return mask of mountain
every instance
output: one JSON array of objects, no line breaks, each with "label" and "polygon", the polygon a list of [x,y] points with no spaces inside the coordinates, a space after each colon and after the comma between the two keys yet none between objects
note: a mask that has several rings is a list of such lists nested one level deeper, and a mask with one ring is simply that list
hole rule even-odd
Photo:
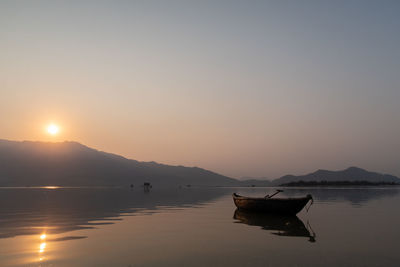
[{"label": "mountain", "polygon": [[203,169],[195,167],[172,166],[150,162],[141,162],[125,158],[121,156],[96,150],[75,142],[39,142],[25,141],[19,142],[0,139],[0,186],[46,186],[50,185],[65,186],[111,186],[130,185],[139,186],[146,182],[166,186],[189,185],[236,185],[237,180]]},{"label": "mountain", "polygon": [[313,173],[299,176],[287,175],[272,181],[259,179],[237,180],[197,167],[172,166],[151,162],[141,162],[123,157],[118,155],[104,152],[93,149],[76,142],[39,142],[25,141],[19,142],[0,139],[0,186],[46,186],[50,185],[67,186],[127,186],[131,184],[138,187],[145,182],[149,182],[154,185],[169,186],[189,185],[210,186],[274,186],[299,181],[325,181],[329,182],[340,181],[363,181],[375,183],[400,183],[400,178],[391,175],[370,172],[360,168],[353,167],[340,171],[319,170]]},{"label": "mountain", "polygon": [[278,185],[301,181],[308,182],[313,181],[317,182],[324,181],[328,182],[347,181],[353,182],[356,181],[363,181],[373,183],[400,183],[400,178],[392,175],[387,174],[383,174],[372,172],[356,167],[351,167],[344,170],[339,171],[319,170],[315,172],[309,174],[297,176],[291,175],[286,175],[272,181],[272,185]]}]

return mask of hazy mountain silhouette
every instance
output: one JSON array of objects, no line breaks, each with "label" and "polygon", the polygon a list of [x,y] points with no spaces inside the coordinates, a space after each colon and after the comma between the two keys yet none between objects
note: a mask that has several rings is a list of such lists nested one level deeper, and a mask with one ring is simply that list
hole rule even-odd
[{"label": "hazy mountain silhouette", "polygon": [[207,170],[195,167],[172,166],[160,164],[153,162],[141,162],[116,155],[96,150],[75,142],[57,142],[59,143],[25,141],[21,142],[0,140],[0,186],[44,186],[49,185],[72,186],[113,186],[133,184],[137,187],[145,182],[162,185],[231,185],[236,184],[236,180]]},{"label": "hazy mountain silhouette", "polygon": [[240,181],[197,167],[172,166],[151,162],[141,162],[125,158],[121,156],[96,150],[75,142],[39,142],[25,141],[19,142],[0,139],[0,186],[46,186],[50,185],[69,186],[127,186],[131,184],[138,187],[145,182],[149,182],[155,185],[170,186],[186,185],[213,186],[274,186],[297,181],[357,181],[380,182],[391,182],[400,183],[400,179],[391,175],[371,172],[355,167],[351,167],[342,171],[319,170],[313,173],[299,176],[287,175],[272,181],[253,179]]},{"label": "hazy mountain silhouette", "polygon": [[392,175],[366,171],[366,170],[356,167],[351,167],[344,170],[338,171],[319,170],[315,172],[309,174],[297,176],[293,175],[286,175],[272,181],[272,185],[278,185],[301,181],[325,181],[329,182],[340,181],[363,181],[377,183],[381,182],[385,182],[389,183],[392,182],[396,183],[400,183],[400,178]]}]

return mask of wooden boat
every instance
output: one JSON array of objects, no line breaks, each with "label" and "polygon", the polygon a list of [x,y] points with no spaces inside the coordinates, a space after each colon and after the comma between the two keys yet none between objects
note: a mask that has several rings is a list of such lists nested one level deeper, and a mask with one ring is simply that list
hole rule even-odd
[{"label": "wooden boat", "polygon": [[236,206],[239,210],[258,212],[270,213],[274,214],[295,215],[303,209],[304,207],[310,200],[313,201],[312,195],[308,195],[304,197],[290,198],[271,198],[282,190],[278,190],[276,193],[270,196],[255,198],[257,197],[247,197],[241,196],[235,193],[233,195],[233,199]]}]

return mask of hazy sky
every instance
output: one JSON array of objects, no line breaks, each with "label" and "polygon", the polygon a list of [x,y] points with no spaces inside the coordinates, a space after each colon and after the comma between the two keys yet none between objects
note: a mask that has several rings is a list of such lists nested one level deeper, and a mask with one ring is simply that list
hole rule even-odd
[{"label": "hazy sky", "polygon": [[[203,167],[232,177],[259,176],[274,178],[287,173],[300,174],[319,169],[343,169],[353,165],[376,171],[400,175],[400,1],[153,1],[4,1],[0,2],[0,138],[16,140],[38,140],[51,141],[74,140],[95,148],[143,161],[155,161],[168,164]],[[57,123],[62,130],[52,138],[43,130],[51,122]]]}]

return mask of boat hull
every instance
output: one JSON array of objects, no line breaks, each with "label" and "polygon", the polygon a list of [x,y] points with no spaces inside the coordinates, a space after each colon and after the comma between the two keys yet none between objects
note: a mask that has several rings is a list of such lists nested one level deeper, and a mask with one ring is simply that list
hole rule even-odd
[{"label": "boat hull", "polygon": [[254,198],[241,196],[235,193],[233,195],[233,199],[236,206],[239,210],[257,212],[261,212],[274,214],[295,215],[302,210],[307,203],[312,199],[311,195],[307,195],[306,197],[294,198]]}]

